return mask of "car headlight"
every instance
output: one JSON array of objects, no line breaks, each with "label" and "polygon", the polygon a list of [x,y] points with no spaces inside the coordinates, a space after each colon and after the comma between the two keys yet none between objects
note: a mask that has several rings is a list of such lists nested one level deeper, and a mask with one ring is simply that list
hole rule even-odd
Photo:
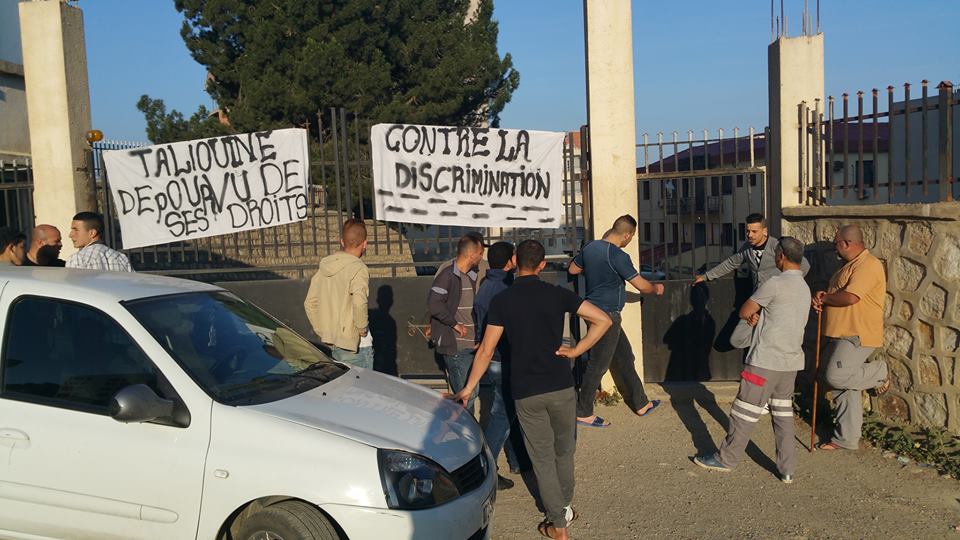
[{"label": "car headlight", "polygon": [[428,508],[442,504],[459,496],[459,491],[451,475],[438,464],[425,457],[402,451],[378,449],[378,459],[381,477],[388,506],[393,509],[407,510]]}]

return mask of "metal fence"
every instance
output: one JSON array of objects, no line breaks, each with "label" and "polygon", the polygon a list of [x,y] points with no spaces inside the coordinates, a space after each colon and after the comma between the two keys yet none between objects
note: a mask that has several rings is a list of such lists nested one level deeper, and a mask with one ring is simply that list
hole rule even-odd
[{"label": "metal fence", "polygon": [[867,100],[863,91],[856,92],[855,112],[851,112],[850,96],[844,92],[838,106],[834,97],[830,95],[825,108],[818,99],[812,104],[805,102],[798,105],[800,175],[798,187],[798,203],[802,205],[934,202],[955,200],[959,196],[955,175],[960,166],[960,139],[954,136],[960,125],[960,95],[949,81],[936,86],[937,95],[930,95],[928,80],[923,80],[919,99],[909,83],[903,85],[902,99],[897,100],[895,87],[887,86],[885,100],[877,89],[872,89]]},{"label": "metal fence", "polygon": [[[429,274],[452,255],[460,236],[471,230],[481,231],[489,243],[500,240],[518,241],[525,238],[538,238],[554,257],[579,249],[585,237],[581,175],[580,133],[568,133],[564,145],[564,223],[557,229],[476,228],[444,226],[424,226],[376,220],[372,195],[372,165],[369,138],[371,123],[341,108],[331,108],[317,112],[315,124],[308,124],[311,151],[309,209],[307,220],[269,228],[129,250],[125,250],[136,269],[174,275],[188,275],[200,279],[247,279],[264,277],[265,271],[300,276],[315,269],[317,260],[339,249],[339,226],[350,217],[364,219],[368,225],[368,267],[387,269],[393,276],[403,269]],[[122,246],[122,233],[109,192],[109,180],[102,159],[103,151],[141,146],[141,143],[101,142],[93,145],[89,169],[93,177],[100,208],[107,221],[107,242],[117,247]]]},{"label": "metal fence", "polygon": [[684,141],[676,131],[668,141],[662,132],[657,134],[655,142],[645,133],[637,147],[637,174],[639,201],[637,238],[640,244],[641,273],[655,279],[669,279],[693,276],[726,258],[747,238],[743,224],[747,214],[756,212],[767,214],[765,157],[768,132],[758,133],[751,127],[744,136],[737,127],[732,132],[717,129],[715,137],[706,129],[698,139],[689,130]]},{"label": "metal fence", "polygon": [[32,165],[30,159],[26,158],[22,160],[0,161],[0,204],[0,226],[11,227],[28,234],[34,226],[33,188]]}]

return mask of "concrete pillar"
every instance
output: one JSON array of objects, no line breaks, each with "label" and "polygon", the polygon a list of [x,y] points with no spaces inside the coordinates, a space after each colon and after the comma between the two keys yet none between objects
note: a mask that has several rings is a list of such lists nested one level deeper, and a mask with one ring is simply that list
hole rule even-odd
[{"label": "concrete pillar", "polygon": [[80,211],[96,210],[96,201],[92,183],[85,171],[86,132],[91,129],[90,104],[82,10],[57,0],[36,1],[19,3],[19,8],[34,184],[34,210],[37,223],[49,223],[59,228],[64,238],[64,256],[74,251],[67,237],[72,216]]},{"label": "concrete pillar", "polygon": [[[616,218],[623,214],[638,215],[638,200],[636,170],[636,142],[631,4],[630,0],[584,0],[589,138],[591,163],[592,210],[591,214],[592,228],[598,237],[608,230]],[[623,310],[623,328],[633,347],[638,371],[642,376],[643,363],[640,302],[629,302]],[[625,250],[639,267],[639,242],[635,239]],[[610,388],[611,382],[608,377],[604,382],[604,388]]]},{"label": "concrete pillar", "polygon": [[781,207],[797,206],[799,202],[798,188],[800,175],[799,152],[799,126],[798,105],[805,100],[812,109],[817,98],[824,104],[824,39],[822,34],[790,38],[780,37],[768,46],[768,85],[769,121],[771,136],[769,143],[766,163],[767,171],[770,234],[780,237],[782,221]]}]

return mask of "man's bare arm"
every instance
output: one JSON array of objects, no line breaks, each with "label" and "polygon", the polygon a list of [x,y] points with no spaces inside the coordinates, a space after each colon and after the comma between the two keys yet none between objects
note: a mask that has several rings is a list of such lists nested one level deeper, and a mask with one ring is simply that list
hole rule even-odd
[{"label": "man's bare arm", "polygon": [[571,275],[577,275],[582,273],[583,269],[572,260],[571,260],[568,266],[568,273]]},{"label": "man's bare arm", "polygon": [[644,294],[649,294],[662,295],[664,291],[664,285],[661,283],[654,284],[645,279],[639,274],[629,281],[629,283],[640,292]]}]

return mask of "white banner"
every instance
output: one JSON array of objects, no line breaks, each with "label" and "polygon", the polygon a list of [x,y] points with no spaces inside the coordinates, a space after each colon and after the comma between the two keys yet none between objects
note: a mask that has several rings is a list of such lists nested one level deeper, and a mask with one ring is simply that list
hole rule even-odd
[{"label": "white banner", "polygon": [[563,133],[489,128],[475,128],[388,124],[378,124],[371,128],[371,138],[376,215],[386,221],[479,227],[558,228],[563,224]]},{"label": "white banner", "polygon": [[103,155],[111,192],[120,222],[123,248],[133,248],[212,236],[291,223],[306,219],[309,198],[307,194],[309,162],[306,130],[292,128],[149,146],[141,148],[107,151]]}]

